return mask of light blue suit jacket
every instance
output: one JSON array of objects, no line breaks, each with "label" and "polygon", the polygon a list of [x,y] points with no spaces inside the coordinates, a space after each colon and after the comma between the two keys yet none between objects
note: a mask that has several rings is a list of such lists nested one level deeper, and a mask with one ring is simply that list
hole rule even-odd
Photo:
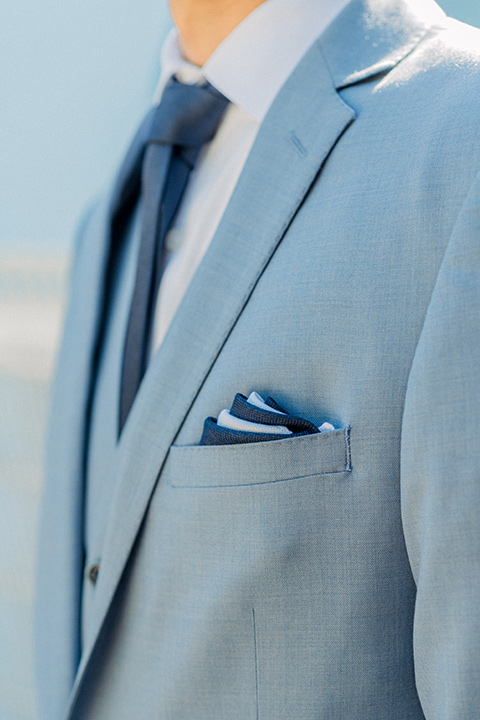
[{"label": "light blue suit jacket", "polygon": [[[273,103],[211,245],[146,376],[109,466],[114,494],[104,512],[106,536],[82,648],[78,637],[83,566],[82,513],[85,456],[91,390],[97,367],[107,247],[107,203],[100,205],[82,229],[73,272],[72,295],[54,395],[42,531],[37,621],[41,717],[47,720],[352,720],[475,720],[480,713],[480,444],[480,178],[480,32],[447,19],[431,0],[354,0],[302,60]],[[328,419],[339,430],[324,434],[242,446],[198,447],[204,419],[228,406],[236,392],[272,394],[285,409],[320,423]]]}]

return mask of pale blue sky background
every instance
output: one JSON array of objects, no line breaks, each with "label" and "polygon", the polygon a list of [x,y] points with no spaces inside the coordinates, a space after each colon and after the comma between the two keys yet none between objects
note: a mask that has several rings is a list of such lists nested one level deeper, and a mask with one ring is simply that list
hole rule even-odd
[{"label": "pale blue sky background", "polygon": [[[136,125],[150,101],[159,70],[159,49],[170,23],[165,0],[84,0],[80,3],[70,0],[17,0],[3,5],[0,29],[0,98],[0,252],[16,249],[48,249],[68,246],[83,208],[111,177]],[[450,15],[480,26],[480,0],[441,0],[440,4]]]}]

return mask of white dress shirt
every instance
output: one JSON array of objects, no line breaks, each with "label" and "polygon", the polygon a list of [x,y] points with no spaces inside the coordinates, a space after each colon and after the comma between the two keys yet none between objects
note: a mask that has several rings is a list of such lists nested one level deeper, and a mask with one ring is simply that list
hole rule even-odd
[{"label": "white dress shirt", "polygon": [[177,30],[173,29],[165,41],[162,51],[162,74],[154,97],[157,104],[168,80],[174,73],[181,82],[194,83],[207,80],[231,101],[214,138],[203,150],[191,175],[185,194],[171,230],[166,239],[166,265],[158,294],[154,325],[153,351],[158,349],[193,276],[211,241],[237,182],[261,124],[279,90],[307,50],[350,0],[267,0],[243,20],[217,48],[201,69],[184,59],[180,50]]}]

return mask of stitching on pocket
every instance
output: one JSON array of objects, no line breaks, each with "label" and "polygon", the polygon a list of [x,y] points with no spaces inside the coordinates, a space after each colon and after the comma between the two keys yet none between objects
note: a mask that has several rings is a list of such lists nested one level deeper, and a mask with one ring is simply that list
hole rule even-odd
[{"label": "stitching on pocket", "polygon": [[309,478],[322,477],[327,477],[339,475],[343,475],[351,473],[351,469],[346,468],[344,469],[330,472],[312,473],[305,475],[296,475],[291,477],[272,480],[267,480],[255,482],[241,483],[203,485],[179,485],[167,480],[167,484],[176,489],[183,490],[209,490],[235,489],[248,488],[263,485],[272,485],[299,480],[304,480]]},{"label": "stitching on pocket", "polygon": [[256,709],[256,720],[258,720],[259,716],[259,707],[258,694],[259,696],[258,687],[258,666],[257,643],[257,634],[256,625],[255,610],[252,606],[253,639],[254,641],[254,648],[255,670],[255,687]]},{"label": "stitching on pocket", "polygon": [[351,427],[347,426],[345,430],[346,457],[345,462],[345,471],[351,472],[352,468],[351,457],[351,452],[350,435]]}]

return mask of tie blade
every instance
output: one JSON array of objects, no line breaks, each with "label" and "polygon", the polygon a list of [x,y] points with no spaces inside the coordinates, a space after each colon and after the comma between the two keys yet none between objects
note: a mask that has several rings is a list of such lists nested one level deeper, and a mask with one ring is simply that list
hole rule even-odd
[{"label": "tie blade", "polygon": [[[156,298],[163,267],[163,250],[164,240],[182,200],[190,173],[203,145],[212,139],[228,103],[224,97],[210,86],[184,85],[173,79],[166,87],[160,103],[149,115],[142,125],[135,147],[131,149],[122,177],[124,183],[117,192],[119,207],[116,215],[128,214],[125,205],[128,197],[137,197],[141,174],[142,228],[135,285],[125,341],[120,394],[119,433],[122,429],[145,371]],[[140,174],[138,169],[139,163],[142,167]]]}]

